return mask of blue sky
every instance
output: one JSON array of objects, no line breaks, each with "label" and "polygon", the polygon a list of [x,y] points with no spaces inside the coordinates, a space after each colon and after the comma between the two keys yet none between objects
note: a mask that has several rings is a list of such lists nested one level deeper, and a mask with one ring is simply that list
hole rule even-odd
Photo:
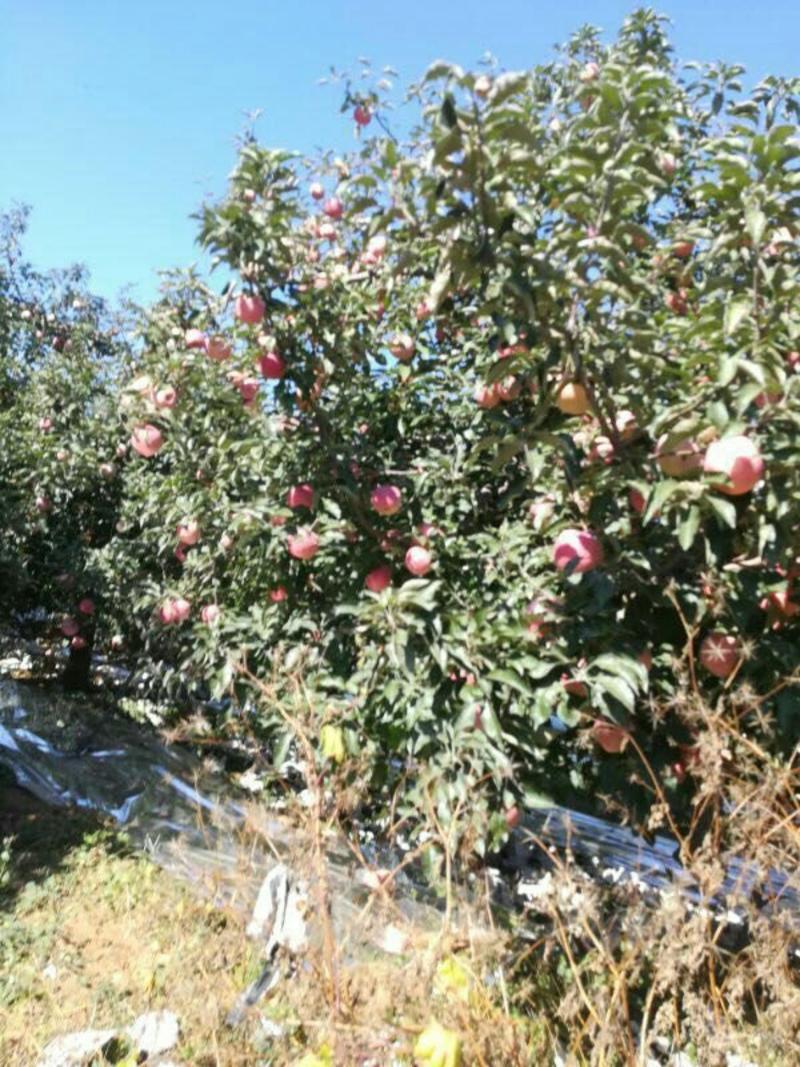
[{"label": "blue sky", "polygon": [[[376,68],[391,63],[408,83],[437,57],[473,66],[488,49],[510,70],[549,59],[554,44],[588,21],[613,34],[635,4],[604,0],[404,0],[387,4],[384,0],[239,0],[235,3],[167,0],[0,0],[0,211],[16,200],[34,208],[26,252],[40,268],[82,262],[90,266],[93,289],[111,298],[128,283],[135,298],[145,301],[155,295],[158,268],[189,264],[198,258],[191,215],[206,194],[221,195],[234,160],[234,142],[247,110],[263,109],[256,133],[266,143],[308,152],[321,145],[343,148],[352,143],[352,123],[338,112],[339,93],[316,83],[330,68],[355,69],[357,57],[367,56]],[[798,74],[800,19],[796,0],[664,0],[655,7],[671,17],[680,57],[743,62],[753,82],[766,73]]]}]

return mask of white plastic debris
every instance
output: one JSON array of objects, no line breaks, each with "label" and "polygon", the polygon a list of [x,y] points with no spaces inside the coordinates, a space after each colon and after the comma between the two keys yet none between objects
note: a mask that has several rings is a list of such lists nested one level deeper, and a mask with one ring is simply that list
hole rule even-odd
[{"label": "white plastic debris", "polygon": [[271,1039],[280,1039],[286,1036],[286,1032],[285,1028],[273,1020],[261,1015],[259,1017],[259,1024],[262,1036]]},{"label": "white plastic debris", "polygon": [[178,1018],[173,1012],[164,1010],[146,1013],[138,1017],[127,1029],[126,1034],[128,1038],[140,1053],[144,1053],[149,1057],[167,1051],[175,1046],[179,1040],[180,1028]]},{"label": "white plastic debris", "polygon": [[409,945],[409,939],[406,933],[396,925],[388,925],[382,933],[379,943],[379,947],[386,952],[395,955],[401,955],[407,952]]},{"label": "white plastic debris", "polygon": [[80,1067],[91,1056],[98,1054],[106,1044],[116,1036],[116,1030],[87,1030],[60,1036],[47,1044],[37,1062],[37,1067]]},{"label": "white plastic debris", "polygon": [[282,947],[293,953],[301,952],[307,945],[308,940],[307,927],[304,916],[307,895],[296,882],[285,864],[276,864],[265,877],[258,894],[251,920],[246,929],[247,935],[255,940],[266,936],[265,955],[269,958],[277,947]]}]

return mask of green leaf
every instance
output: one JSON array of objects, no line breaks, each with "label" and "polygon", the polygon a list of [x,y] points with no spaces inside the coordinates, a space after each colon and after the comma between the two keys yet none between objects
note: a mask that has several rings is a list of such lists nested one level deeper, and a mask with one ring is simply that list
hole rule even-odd
[{"label": "green leaf", "polygon": [[635,705],[635,692],[631,685],[622,678],[609,675],[602,675],[590,680],[593,691],[596,686],[602,691],[608,693],[622,704],[628,711],[633,712]]},{"label": "green leaf", "polygon": [[749,297],[738,297],[729,301],[725,310],[723,326],[724,332],[726,336],[730,336],[734,334],[743,319],[751,314],[752,303]]},{"label": "green leaf", "polygon": [[701,517],[701,513],[699,507],[693,505],[689,509],[688,513],[680,525],[677,532],[678,540],[681,547],[684,551],[688,551],[694,542],[700,525]]},{"label": "green leaf", "polygon": [[710,506],[726,526],[731,528],[735,528],[737,524],[737,513],[735,505],[731,501],[727,500],[712,492],[708,494],[706,498]]},{"label": "green leaf", "polygon": [[745,210],[745,229],[756,247],[760,245],[767,225],[767,218],[764,212],[756,205],[749,205]]}]

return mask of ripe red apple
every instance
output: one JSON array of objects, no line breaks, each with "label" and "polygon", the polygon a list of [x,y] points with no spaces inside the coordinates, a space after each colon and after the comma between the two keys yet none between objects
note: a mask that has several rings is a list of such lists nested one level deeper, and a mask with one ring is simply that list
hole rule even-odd
[{"label": "ripe red apple", "polygon": [[98,471],[104,479],[109,480],[113,479],[116,473],[116,468],[113,463],[106,462],[99,465]]},{"label": "ripe red apple", "polygon": [[522,816],[520,809],[515,805],[506,809],[504,816],[506,824],[509,830],[516,828],[520,823]]},{"label": "ripe red apple", "polygon": [[370,501],[372,509],[382,516],[389,516],[397,513],[402,507],[402,492],[397,486],[386,484],[377,484],[371,494]]},{"label": "ripe red apple", "polygon": [[192,349],[205,349],[207,342],[205,333],[201,330],[193,328],[186,331],[184,341],[186,347]]},{"label": "ripe red apple", "polygon": [[53,426],[53,420],[49,417],[44,417],[39,420],[38,426],[40,431],[44,433],[48,433],[52,430]]},{"label": "ripe red apple", "polygon": [[155,393],[155,406],[160,409],[171,409],[175,407],[177,400],[177,393],[174,387],[170,386],[164,386]]},{"label": "ripe red apple", "polygon": [[646,508],[646,500],[644,495],[637,488],[633,487],[629,491],[628,496],[629,506],[638,514],[643,514]]},{"label": "ripe red apple", "polygon": [[95,605],[94,600],[88,597],[83,597],[78,604],[78,609],[80,613],[91,617],[95,611]]},{"label": "ripe red apple", "polygon": [[213,625],[220,617],[221,613],[219,607],[215,604],[205,604],[201,610],[201,620],[208,625]]},{"label": "ripe red apple", "polygon": [[359,127],[366,127],[370,123],[372,116],[370,109],[364,105],[359,105],[354,108],[353,116],[354,120]]},{"label": "ripe red apple", "polygon": [[701,469],[703,462],[703,456],[699,443],[693,439],[685,438],[667,447],[668,435],[662,435],[657,442],[655,453],[656,461],[664,474],[669,477],[684,478]]},{"label": "ripe red apple", "polygon": [[271,590],[269,595],[270,599],[273,603],[280,603],[286,601],[288,597],[288,592],[284,585],[279,585]]},{"label": "ripe red apple", "polygon": [[687,292],[686,288],[681,288],[676,291],[670,291],[665,296],[665,303],[668,309],[677,315],[684,316],[688,313]]},{"label": "ripe red apple", "polygon": [[478,406],[486,410],[490,410],[498,406],[500,402],[500,397],[495,384],[490,384],[480,383],[475,387],[474,398]]},{"label": "ripe red apple", "polygon": [[431,553],[422,546],[413,545],[407,551],[405,557],[405,566],[410,573],[418,577],[424,576],[431,568],[433,561]]},{"label": "ripe red apple", "polygon": [[344,212],[344,206],[341,200],[337,197],[330,197],[325,203],[323,207],[324,214],[330,219],[335,221],[340,219]]},{"label": "ripe red apple", "polygon": [[87,647],[87,641],[83,636],[77,635],[72,638],[70,642],[70,647],[75,651],[81,651]]},{"label": "ripe red apple", "polygon": [[618,754],[623,751],[630,739],[628,732],[618,725],[603,719],[595,719],[591,729],[592,739],[606,752],[610,754]]},{"label": "ripe red apple", "polygon": [[42,514],[48,513],[52,508],[52,502],[46,495],[38,495],[35,499],[35,506],[37,511]]},{"label": "ripe red apple", "polygon": [[417,530],[420,536],[426,539],[441,535],[441,529],[430,523],[426,522],[422,522],[418,525]]},{"label": "ripe red apple", "polygon": [[678,242],[673,245],[672,250],[673,255],[681,259],[688,259],[691,255],[694,249],[694,241],[683,240]]},{"label": "ripe red apple", "polygon": [[600,67],[598,63],[592,61],[585,64],[579,75],[579,80],[584,83],[588,83],[597,79],[600,74]]},{"label": "ripe red apple", "polygon": [[178,524],[176,532],[179,543],[186,546],[190,546],[195,545],[200,539],[201,535],[201,531],[198,521],[192,518],[187,518]]},{"label": "ripe red apple", "polygon": [[68,616],[62,620],[60,627],[62,634],[67,637],[71,638],[78,634],[80,629],[79,622],[72,617]]},{"label": "ripe red apple", "polygon": [[324,187],[319,182],[313,182],[309,188],[309,195],[315,200],[319,200],[323,199],[325,194]]},{"label": "ripe red apple", "polygon": [[740,658],[741,648],[739,641],[735,636],[717,631],[708,634],[704,639],[700,647],[700,662],[709,672],[719,678],[726,678],[735,668]]},{"label": "ripe red apple", "polygon": [[125,643],[123,635],[116,634],[111,637],[110,644],[112,650],[117,651],[121,651],[124,647]]},{"label": "ripe red apple", "polygon": [[562,571],[570,567],[570,573],[581,574],[590,571],[602,563],[604,558],[602,546],[596,535],[589,531],[574,528],[563,531],[556,540],[553,550],[553,560],[557,568]]},{"label": "ripe red apple", "polygon": [[302,529],[293,535],[289,535],[287,540],[288,550],[291,556],[299,560],[310,560],[318,552],[320,545],[319,537],[312,531],[308,529]]},{"label": "ripe red apple", "polygon": [[222,362],[228,360],[232,354],[232,347],[221,335],[214,335],[208,340],[207,349],[207,353],[210,358],[215,361]]},{"label": "ripe red apple", "polygon": [[160,430],[152,424],[144,424],[134,428],[130,443],[134,450],[143,457],[150,458],[156,455],[163,448],[164,440]]},{"label": "ripe red apple", "polygon": [[258,294],[240,294],[236,299],[234,311],[235,317],[245,324],[252,325],[258,324],[262,322],[266,310],[264,302]]},{"label": "ripe red apple", "polygon": [[519,380],[513,375],[509,375],[498,382],[496,386],[497,394],[500,400],[506,402],[512,401],[518,397],[521,390],[521,386]]},{"label": "ripe red apple", "polygon": [[314,505],[314,488],[308,483],[303,483],[292,487],[288,490],[286,501],[289,508],[302,508],[313,509]]},{"label": "ripe red apple", "polygon": [[258,393],[261,385],[257,379],[243,376],[236,386],[241,396],[245,406],[252,406]]},{"label": "ripe red apple", "polygon": [[375,593],[379,593],[391,585],[392,579],[392,570],[390,564],[382,564],[370,571],[366,576],[364,584],[368,590]]},{"label": "ripe red apple", "polygon": [[715,483],[714,488],[728,495],[742,495],[752,490],[764,475],[765,465],[758,448],[753,440],[742,435],[733,435],[713,442],[709,446],[705,456],[704,467],[705,472],[711,474],[724,474],[728,481],[724,483]]},{"label": "ripe red apple", "polygon": [[791,600],[791,588],[788,583],[783,589],[773,591],[760,600],[759,607],[768,614],[768,622],[773,630],[779,630],[791,618],[800,612],[800,606]]},{"label": "ripe red apple", "polygon": [[280,354],[274,351],[270,351],[259,357],[258,363],[261,374],[265,379],[272,380],[282,379],[286,371],[286,365]]},{"label": "ripe red apple", "polygon": [[404,363],[410,361],[414,354],[415,346],[413,338],[407,333],[395,335],[389,345],[389,349],[393,356],[399,361]]}]

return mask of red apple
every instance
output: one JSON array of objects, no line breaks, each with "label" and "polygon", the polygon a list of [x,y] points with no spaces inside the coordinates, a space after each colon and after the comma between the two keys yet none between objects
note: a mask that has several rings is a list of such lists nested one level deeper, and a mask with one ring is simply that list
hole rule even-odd
[{"label": "red apple", "polygon": [[242,377],[238,383],[237,388],[241,396],[245,406],[252,406],[258,393],[260,388],[260,384],[257,379],[249,377]]},{"label": "red apple", "polygon": [[359,105],[354,108],[353,116],[354,120],[358,126],[365,127],[370,123],[372,116],[370,109],[364,105]]},{"label": "red apple", "polygon": [[80,613],[91,617],[95,611],[95,603],[90,597],[83,597],[78,604],[78,609]]},{"label": "red apple", "polygon": [[516,828],[520,823],[522,816],[520,809],[516,806],[510,806],[504,813],[505,822],[509,830]]},{"label": "red apple", "polygon": [[217,604],[205,604],[201,610],[201,620],[208,625],[213,625],[220,617],[221,612]]},{"label": "red apple", "polygon": [[740,658],[741,648],[739,641],[735,636],[716,631],[707,635],[700,646],[700,662],[709,672],[719,678],[726,678],[735,668]]},{"label": "red apple", "polygon": [[143,457],[150,458],[156,455],[163,448],[164,440],[160,430],[152,424],[144,424],[134,428],[130,443],[134,450]]},{"label": "red apple", "polygon": [[187,518],[178,524],[176,532],[179,543],[186,546],[190,546],[194,545],[200,540],[201,534],[199,523],[194,518]]},{"label": "red apple", "polygon": [[286,371],[286,365],[280,354],[274,351],[270,351],[259,357],[258,363],[261,374],[265,379],[272,380],[282,379]]},{"label": "red apple", "polygon": [[372,509],[382,516],[389,516],[397,513],[402,507],[402,492],[397,486],[386,484],[379,484],[372,491],[370,501]]},{"label": "red apple", "polygon": [[175,407],[177,400],[177,393],[173,386],[165,386],[158,390],[155,395],[155,406],[160,409],[171,409]]},{"label": "red apple", "polygon": [[433,562],[431,553],[423,547],[414,545],[409,548],[405,556],[405,566],[410,573],[418,577],[424,576],[430,569]]},{"label": "red apple", "polygon": [[486,410],[490,410],[498,406],[501,401],[496,385],[494,384],[479,383],[475,388],[474,393],[474,398],[478,406]]},{"label": "red apple", "polygon": [[578,529],[567,529],[560,534],[556,540],[553,550],[553,560],[557,568],[562,571],[570,567],[570,573],[581,574],[593,569],[602,563],[604,558],[602,546],[596,535],[589,531]]},{"label": "red apple", "polygon": [[68,615],[62,621],[60,627],[62,634],[67,637],[71,638],[79,633],[80,627],[78,621]]},{"label": "red apple", "polygon": [[366,576],[364,584],[367,589],[374,593],[379,593],[391,585],[392,579],[392,570],[390,564],[383,564],[370,571]]},{"label": "red apple", "polygon": [[299,560],[310,560],[319,550],[320,544],[318,536],[312,531],[308,529],[302,529],[293,535],[289,535],[287,540],[288,550],[291,556]]},{"label": "red apple", "polygon": [[47,417],[44,417],[39,420],[38,426],[40,431],[44,433],[48,433],[52,430],[53,426],[53,422],[51,418]]},{"label": "red apple", "polygon": [[241,294],[236,298],[234,313],[236,318],[245,324],[254,325],[262,322],[265,312],[265,305],[261,297],[256,294]]},{"label": "red apple", "polygon": [[711,474],[724,474],[728,481],[724,483],[715,483],[714,488],[728,495],[742,495],[752,490],[764,475],[765,465],[755,441],[742,435],[734,435],[712,442],[709,446],[705,456],[704,467],[705,472]]},{"label": "red apple", "polygon": [[389,349],[393,356],[399,361],[404,363],[410,361],[414,354],[415,344],[413,339],[409,334],[405,333],[395,335],[389,345]]},{"label": "red apple", "polygon": [[186,331],[184,341],[186,347],[192,349],[205,349],[207,342],[205,333],[201,330],[193,328]]},{"label": "red apple", "polygon": [[638,514],[643,514],[646,508],[646,500],[644,495],[637,488],[633,487],[629,490],[628,497],[628,501],[631,508],[633,510]]},{"label": "red apple", "polygon": [[288,492],[286,500],[288,508],[301,508],[313,509],[314,505],[314,488],[308,483],[304,483],[291,487]]},{"label": "red apple", "polygon": [[335,221],[341,218],[344,212],[344,206],[341,200],[337,197],[330,197],[325,203],[323,207],[324,214],[330,219]]},{"label": "red apple", "polygon": [[229,359],[232,354],[232,347],[221,335],[214,335],[208,340],[207,349],[208,356],[214,361],[223,362]]},{"label": "red apple", "polygon": [[273,603],[280,603],[286,601],[288,597],[288,591],[283,585],[279,585],[271,590],[269,595],[270,599]]}]

